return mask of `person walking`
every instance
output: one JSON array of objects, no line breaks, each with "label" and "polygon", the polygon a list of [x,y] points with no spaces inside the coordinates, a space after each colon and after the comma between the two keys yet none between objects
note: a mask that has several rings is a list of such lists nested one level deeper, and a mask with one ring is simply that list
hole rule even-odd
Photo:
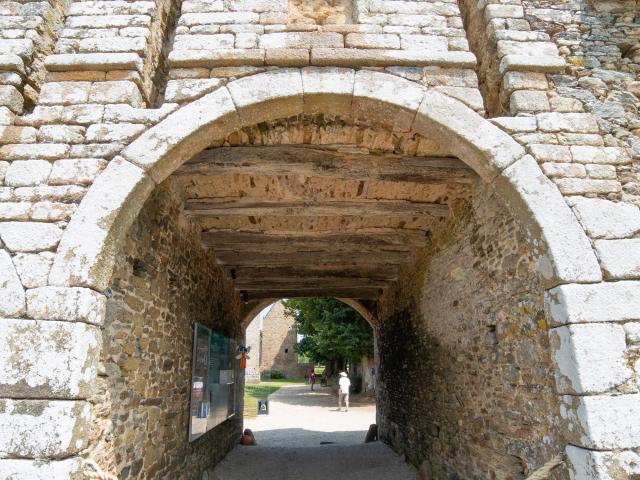
[{"label": "person walking", "polygon": [[349,403],[349,391],[351,383],[348,377],[346,372],[341,372],[339,381],[338,402],[338,411],[341,411],[342,407],[343,400],[344,398],[345,410],[348,413]]},{"label": "person walking", "polygon": [[316,375],[314,371],[311,371],[310,375],[309,376],[311,387],[311,391],[315,390],[314,389],[314,386],[316,382]]}]

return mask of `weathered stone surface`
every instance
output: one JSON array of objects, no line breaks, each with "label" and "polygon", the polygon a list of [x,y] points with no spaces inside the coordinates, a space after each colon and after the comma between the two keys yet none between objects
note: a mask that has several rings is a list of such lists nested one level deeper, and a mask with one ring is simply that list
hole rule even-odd
[{"label": "weathered stone surface", "polygon": [[19,91],[15,87],[11,85],[0,85],[0,106],[6,107],[10,110],[15,113],[21,113],[23,106],[23,98]]},{"label": "weathered stone surface", "polygon": [[71,478],[82,470],[82,459],[76,457],[58,461],[53,461],[44,463],[40,461],[34,460],[19,459],[15,460],[7,459],[0,459],[0,474],[3,478],[21,480],[36,480],[63,479]]},{"label": "weathered stone surface", "polygon": [[626,238],[631,236],[640,231],[640,209],[633,205],[625,203],[618,203],[598,198],[570,197],[567,201],[572,207],[578,219],[589,236],[593,238],[603,238],[607,239]]},{"label": "weathered stone surface", "polygon": [[26,458],[61,457],[69,456],[82,450],[87,444],[87,436],[90,426],[91,408],[89,403],[81,401],[29,400],[16,400],[2,399],[0,403],[0,427],[5,434],[0,437],[0,450],[5,455]]},{"label": "weathered stone surface", "polygon": [[174,102],[179,103],[199,98],[205,94],[210,92],[219,87],[223,83],[218,79],[186,79],[182,80],[172,80],[168,82],[165,94],[165,100],[169,102]]},{"label": "weathered stone surface", "polygon": [[518,90],[513,93],[510,98],[510,109],[511,113],[515,114],[523,112],[533,112],[548,111],[551,109],[546,92],[533,90]]},{"label": "weathered stone surface", "polygon": [[495,182],[496,191],[505,201],[509,209],[525,230],[532,245],[539,256],[537,270],[550,286],[563,282],[580,281],[593,282],[601,279],[600,270],[588,240],[558,191],[543,174],[533,158],[526,156],[505,169]]},{"label": "weathered stone surface", "polygon": [[407,131],[411,128],[416,112],[422,101],[425,93],[425,89],[409,81],[393,76],[365,70],[356,71],[353,94],[353,114],[357,120],[367,122],[372,125],[379,125],[399,131]]},{"label": "weathered stone surface", "polygon": [[85,286],[103,290],[107,288],[113,263],[113,256],[121,239],[144,201],[155,185],[141,169],[121,159],[114,159],[96,180],[93,187],[85,197],[78,210],[72,219],[64,234],[50,274],[51,285],[70,286]]},{"label": "weathered stone surface", "polygon": [[239,79],[226,85],[237,109],[242,125],[252,125],[262,122],[296,115],[302,112],[303,98],[302,80],[300,71],[296,69],[282,69]]},{"label": "weathered stone surface", "polygon": [[53,224],[30,222],[5,222],[0,224],[0,238],[8,249],[13,252],[34,252],[46,250],[50,250],[56,247],[62,234],[62,230]]},{"label": "weathered stone surface", "polygon": [[604,451],[602,452],[580,448],[572,445],[568,445],[566,450],[567,456],[573,471],[573,478],[576,480],[616,480],[622,474],[627,475],[631,477],[640,473],[640,455],[632,451],[610,452]]},{"label": "weathered stone surface", "polygon": [[630,379],[633,373],[626,364],[625,353],[626,349],[625,332],[621,325],[593,323],[572,325],[552,329],[549,334],[555,362],[558,368],[556,379],[559,394],[587,394],[604,392],[610,389],[621,385]]},{"label": "weathered stone surface", "polygon": [[0,319],[0,360],[5,367],[0,371],[0,396],[12,398],[48,398],[71,399],[88,397],[92,390],[97,369],[101,336],[98,328],[81,323]]},{"label": "weathered stone surface", "polygon": [[292,67],[307,67],[310,63],[310,52],[306,49],[293,49],[283,48],[281,49],[267,49],[265,52],[265,65],[271,66]]},{"label": "weathered stone surface", "polygon": [[565,397],[565,401],[573,405],[573,412],[579,423],[582,431],[574,431],[570,433],[570,440],[575,445],[593,449],[603,450],[637,448],[640,444],[640,424],[629,420],[637,418],[640,413],[640,394],[628,394],[624,395],[595,395],[569,398]]},{"label": "weathered stone surface", "polygon": [[460,101],[478,113],[484,112],[484,104],[482,96],[477,88],[460,87],[450,86],[438,86],[433,89]]},{"label": "weathered stone surface", "polygon": [[70,105],[87,103],[89,98],[89,93],[91,86],[91,82],[49,82],[42,86],[39,98],[40,105]]},{"label": "weathered stone surface", "polygon": [[106,81],[104,82],[97,82],[92,84],[90,90],[88,97],[88,101],[92,103],[105,104],[128,104],[134,107],[142,107],[143,101],[140,91],[134,82],[128,81]]},{"label": "weathered stone surface", "polygon": [[43,160],[29,160],[27,161],[18,161],[12,162],[7,171],[5,177],[5,185],[18,187],[21,186],[32,186],[46,183],[51,170],[51,163]]},{"label": "weathered stone surface", "polygon": [[[484,187],[472,203],[461,205],[459,216],[452,220],[456,226],[444,228],[433,236],[434,250],[425,257],[424,267],[414,267],[399,278],[397,290],[381,301],[376,313],[381,319],[377,332],[377,345],[380,361],[376,379],[378,428],[384,441],[396,448],[412,447],[403,450],[412,464],[428,463],[428,479],[465,478],[484,478],[490,468],[498,478],[523,477],[521,463],[510,458],[506,447],[516,442],[527,451],[527,460],[534,470],[564,449],[565,443],[560,434],[558,397],[553,384],[553,367],[543,312],[542,287],[534,268],[535,255],[516,223],[489,188]],[[454,464],[448,463],[451,454],[440,449],[442,438],[449,445],[473,444],[471,451],[456,451]],[[416,307],[408,302],[398,309],[396,300],[414,289],[419,292]],[[490,448],[474,443],[478,430],[478,423],[482,423],[481,434],[495,442]],[[489,405],[500,405],[514,415],[496,415]],[[476,252],[485,251],[489,244],[496,255],[479,259]],[[489,367],[481,361],[493,356],[498,360]],[[422,435],[414,435],[412,430],[421,424]],[[402,414],[396,410],[398,405],[407,405]],[[524,386],[536,384],[535,392]]]},{"label": "weathered stone surface", "polygon": [[261,35],[259,44],[260,48],[326,48],[343,47],[344,43],[343,36],[338,33],[328,32],[324,33],[306,32],[280,32]]},{"label": "weathered stone surface", "polygon": [[59,160],[53,163],[50,176],[47,182],[51,185],[65,185],[72,184],[87,185],[91,184],[96,177],[105,167],[107,163],[104,159],[83,158],[70,160]]},{"label": "weathered stone surface", "polygon": [[76,53],[72,54],[67,54],[49,55],[45,60],[45,65],[48,71],[54,72],[75,71],[102,71],[125,70],[142,70],[142,61],[139,55],[135,53]]},{"label": "weathered stone surface", "polygon": [[191,35],[177,35],[175,39],[174,49],[179,50],[202,50],[211,49],[234,48],[234,35],[230,34],[200,35]]},{"label": "weathered stone surface", "polygon": [[499,70],[502,73],[513,71],[547,73],[554,73],[564,71],[566,64],[565,60],[561,56],[527,55],[511,54],[503,57],[500,63]]},{"label": "weathered stone surface", "polygon": [[640,278],[640,239],[623,239],[621,240],[599,240],[595,242],[595,249],[606,277],[612,279],[629,279]]},{"label": "weathered stone surface", "polygon": [[[180,200],[168,182],[158,187],[145,203],[118,251],[113,277],[108,280],[113,296],[109,301],[104,327],[105,338],[118,340],[105,345],[101,358],[105,374],[98,380],[106,393],[93,420],[94,425],[119,431],[119,435],[112,437],[102,436],[96,443],[96,450],[114,457],[113,472],[140,470],[136,477],[150,476],[154,472],[181,472],[199,480],[202,476],[201,470],[213,468],[236,443],[243,426],[238,414],[197,440],[202,447],[195,450],[186,435],[173,437],[172,431],[185,424],[184,406],[189,404],[190,389],[176,386],[181,380],[190,376],[192,348],[192,322],[199,322],[233,338],[241,336],[239,325],[241,304],[231,284],[211,253],[202,248],[195,225],[183,221],[171,213],[180,208]],[[139,448],[131,449],[129,437],[139,430],[141,418],[149,434],[135,440]],[[176,440],[172,446],[157,444],[157,436],[164,432]],[[140,269],[133,270],[130,258],[140,259]],[[236,380],[235,395],[242,395],[242,383]],[[114,408],[123,408],[129,415],[113,415]],[[154,375],[149,375],[151,365],[158,365]],[[171,281],[174,275],[182,279],[179,283]],[[235,367],[236,379],[243,373]],[[211,316],[212,310],[218,312],[215,319]],[[146,462],[151,454],[156,461]],[[144,269],[144,280],[139,276]]]},{"label": "weathered stone surface", "polygon": [[322,113],[347,116],[351,116],[352,108],[353,88],[355,76],[355,71],[350,69],[342,69],[338,68],[332,69],[310,67],[302,69],[302,75],[304,112],[310,114]]},{"label": "weathered stone surface", "polygon": [[174,171],[180,165],[207,146],[215,139],[221,139],[240,128],[240,123],[234,102],[227,88],[220,88],[172,114],[153,128],[147,131],[122,152],[122,156],[149,173],[154,180],[159,183]]},{"label": "weathered stone surface", "polygon": [[27,305],[27,313],[30,318],[41,320],[60,320],[72,322],[85,322],[97,325],[101,325],[104,319],[106,299],[102,294],[87,288],[52,287],[48,286],[28,290],[26,295]]},{"label": "weathered stone surface", "polygon": [[18,317],[25,313],[25,293],[11,258],[6,251],[0,249],[0,315],[5,316],[14,316]]},{"label": "weathered stone surface", "polygon": [[159,109],[138,109],[126,104],[106,105],[104,108],[104,122],[109,123],[139,123],[149,125],[153,125],[164,119],[168,115],[178,108],[178,104],[164,103]]},{"label": "weathered stone surface", "polygon": [[119,124],[96,124],[92,125],[87,129],[86,138],[88,142],[102,143],[121,142],[123,143],[130,142],[146,129],[145,125],[135,124],[121,123]]},{"label": "weathered stone surface", "polygon": [[539,127],[542,131],[553,132],[557,132],[561,131],[583,133],[596,133],[599,131],[595,116],[589,114],[579,113],[565,113],[551,112],[538,114],[537,117]]},{"label": "weathered stone surface", "polygon": [[[38,254],[22,253],[16,254],[12,259],[21,282],[25,288],[33,288],[46,286],[48,276],[53,259],[54,254],[51,252],[43,252]],[[48,210],[52,207],[47,205]]]},{"label": "weathered stone surface", "polygon": [[640,298],[640,282],[634,281],[622,281],[613,283],[579,284],[562,285],[548,291],[546,300],[554,325],[561,325],[573,323],[600,322],[635,320],[639,318]]},{"label": "weathered stone surface", "polygon": [[462,103],[451,98],[429,90],[425,95],[414,121],[413,128],[426,137],[437,138],[444,144],[451,145],[452,151],[455,155],[469,165],[485,180],[490,181],[506,167],[524,155],[524,149],[500,129],[489,123]]},{"label": "weathered stone surface", "polygon": [[44,125],[38,131],[38,141],[45,143],[84,143],[84,136],[85,128],[80,126],[47,125]]}]

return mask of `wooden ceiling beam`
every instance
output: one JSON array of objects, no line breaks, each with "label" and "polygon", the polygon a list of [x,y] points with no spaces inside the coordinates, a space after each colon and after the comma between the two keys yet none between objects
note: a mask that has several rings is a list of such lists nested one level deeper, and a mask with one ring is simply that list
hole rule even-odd
[{"label": "wooden ceiling beam", "polygon": [[288,252],[275,253],[247,252],[241,254],[225,251],[216,253],[215,258],[219,264],[234,267],[240,266],[249,267],[289,266],[326,265],[330,265],[336,268],[346,268],[363,265],[396,264],[408,263],[414,258],[410,252],[380,252],[375,254],[356,252],[340,252],[336,253],[326,252],[301,252],[293,254]]},{"label": "wooden ceiling beam", "polygon": [[306,200],[267,200],[244,197],[223,197],[219,198],[188,199],[185,203],[185,213],[189,215],[220,216],[352,216],[360,217],[391,216],[423,216],[446,217],[449,213],[449,205],[426,202],[415,202],[403,200],[352,199],[348,200],[335,199],[318,201]]},{"label": "wooden ceiling beam", "polygon": [[300,288],[291,289],[287,288],[271,288],[267,287],[263,290],[251,291],[236,290],[240,293],[242,299],[246,302],[257,299],[274,298],[314,297],[333,297],[353,299],[361,299],[376,300],[385,290],[378,288],[364,287],[360,287]]},{"label": "wooden ceiling beam", "polygon": [[233,280],[246,281],[261,281],[264,279],[284,279],[306,277],[316,278],[320,279],[325,278],[350,278],[355,277],[365,278],[375,281],[393,281],[398,278],[399,270],[398,265],[388,264],[367,265],[351,266],[347,267],[330,265],[312,265],[280,266],[269,267],[265,266],[253,267],[237,266],[225,267],[228,277]]},{"label": "wooden ceiling beam", "polygon": [[374,154],[346,153],[328,149],[314,148],[307,146],[246,146],[244,147],[223,147],[204,150],[178,169],[174,174],[180,176],[215,176],[239,174],[273,176],[297,175],[327,177],[348,180],[362,180],[400,182],[427,184],[454,183],[472,183],[477,176],[474,171],[461,161],[452,157],[429,157],[405,156],[390,154]]},{"label": "wooden ceiling beam", "polygon": [[341,277],[311,277],[270,277],[246,279],[238,279],[233,282],[236,289],[251,291],[280,288],[328,288],[335,287],[346,288],[357,287],[384,288],[388,286],[390,282],[386,281],[373,280],[365,277],[353,277],[349,278]]},{"label": "wooden ceiling beam", "polygon": [[238,232],[226,230],[222,231],[207,231],[202,233],[202,245],[225,249],[238,244],[245,245],[263,245],[287,247],[299,245],[309,247],[327,245],[345,245],[354,244],[365,246],[385,247],[390,246],[412,246],[419,247],[427,245],[431,237],[424,231],[404,231],[377,233],[342,233],[308,232],[292,234],[278,234],[271,232]]}]

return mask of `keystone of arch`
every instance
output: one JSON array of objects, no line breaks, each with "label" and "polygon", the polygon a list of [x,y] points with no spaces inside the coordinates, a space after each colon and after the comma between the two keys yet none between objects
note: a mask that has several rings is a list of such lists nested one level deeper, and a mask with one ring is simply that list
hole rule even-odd
[{"label": "keystone of arch", "polygon": [[[156,183],[160,183],[183,163],[214,142],[243,127],[270,120],[308,113],[351,115],[355,121],[398,129],[411,129],[424,136],[446,144],[455,155],[470,166],[486,181],[492,184],[516,218],[529,234],[530,240],[540,255],[539,269],[548,287],[564,283],[587,283],[601,281],[601,272],[589,241],[555,185],[546,178],[538,166],[511,137],[459,101],[393,75],[371,71],[313,67],[302,69],[286,69],[262,73],[237,80],[183,107],[143,134],[122,152],[123,159],[112,161],[90,189],[63,235],[50,276],[51,285],[86,286],[100,290],[107,288],[112,271],[114,255],[129,226]],[[121,172],[131,171],[129,178]]]}]

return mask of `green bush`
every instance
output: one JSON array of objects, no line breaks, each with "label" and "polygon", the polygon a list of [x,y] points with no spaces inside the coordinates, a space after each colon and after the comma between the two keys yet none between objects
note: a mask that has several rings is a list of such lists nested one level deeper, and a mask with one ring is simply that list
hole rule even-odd
[{"label": "green bush", "polygon": [[271,373],[270,378],[273,379],[285,379],[286,377],[284,373],[276,370],[272,370]]}]

